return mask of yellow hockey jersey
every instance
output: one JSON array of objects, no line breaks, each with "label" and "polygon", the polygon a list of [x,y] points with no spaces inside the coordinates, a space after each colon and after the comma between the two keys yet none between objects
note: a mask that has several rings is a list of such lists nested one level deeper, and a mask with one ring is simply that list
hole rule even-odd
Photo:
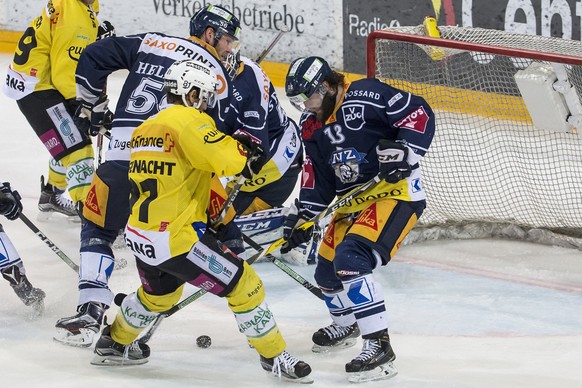
[{"label": "yellow hockey jersey", "polygon": [[98,0],[91,6],[85,5],[81,0],[49,0],[41,15],[33,20],[18,42],[13,61],[8,70],[4,91],[7,96],[18,100],[35,91],[54,89],[58,90],[66,99],[74,98],[76,93],[75,74],[78,59],[85,47],[96,40],[98,28],[97,14],[99,10],[99,4]]},{"label": "yellow hockey jersey", "polygon": [[130,146],[131,153],[129,168],[129,178],[132,186],[130,201],[132,208],[126,231],[126,243],[139,258],[152,265],[158,264],[170,258],[189,251],[198,238],[194,227],[196,223],[201,226],[205,225],[207,220],[207,210],[210,200],[210,186],[213,173],[219,176],[230,176],[239,173],[246,164],[246,153],[237,141],[219,131],[210,116],[195,109],[179,105],[172,105],[146,121],[133,131]]}]

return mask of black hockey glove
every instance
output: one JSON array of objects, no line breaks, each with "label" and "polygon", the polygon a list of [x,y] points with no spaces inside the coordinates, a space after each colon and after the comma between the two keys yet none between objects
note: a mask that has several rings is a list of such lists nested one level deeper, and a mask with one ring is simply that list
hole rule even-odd
[{"label": "black hockey glove", "polygon": [[104,38],[116,36],[115,30],[114,26],[108,21],[106,20],[102,22],[101,22],[99,26],[98,25],[97,40],[105,39]]},{"label": "black hockey glove", "polygon": [[407,161],[408,153],[408,147],[401,143],[386,139],[381,139],[376,148],[379,164],[380,177],[389,183],[394,184],[410,176],[411,174],[411,167]]},{"label": "black hockey glove", "polygon": [[20,214],[23,208],[23,206],[21,202],[21,198],[18,192],[12,190],[9,183],[5,181],[0,188],[0,213],[6,216],[10,220],[15,220]]},{"label": "black hockey glove", "polygon": [[313,225],[304,230],[296,229],[307,221],[311,219],[310,214],[303,209],[300,209],[300,202],[296,199],[294,203],[291,206],[288,214],[283,224],[283,238],[288,241],[281,247],[280,252],[283,254],[287,253],[292,249],[302,244],[307,242],[311,239],[313,232]]},{"label": "black hockey glove", "polygon": [[111,129],[113,118],[113,114],[107,107],[109,101],[106,94],[101,94],[96,102],[93,104],[81,100],[80,105],[75,115],[75,122],[77,123],[78,118],[82,120],[84,118],[88,120],[89,126],[87,133],[91,136],[97,136],[101,130],[108,131]]},{"label": "black hockey glove", "polygon": [[231,136],[241,144],[247,153],[247,162],[241,173],[246,179],[252,179],[252,175],[258,174],[263,166],[267,161],[267,156],[261,144],[255,141],[248,135],[242,131],[238,131]]}]

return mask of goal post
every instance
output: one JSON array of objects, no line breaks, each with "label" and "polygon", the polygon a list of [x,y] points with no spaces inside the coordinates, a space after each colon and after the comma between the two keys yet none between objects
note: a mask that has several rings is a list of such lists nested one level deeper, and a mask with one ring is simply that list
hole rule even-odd
[{"label": "goal post", "polygon": [[427,195],[427,208],[408,240],[500,236],[521,239],[582,249],[582,42],[551,37],[518,34],[497,30],[451,26],[438,26],[440,37],[426,36],[424,25],[406,27],[394,27],[371,32],[367,41],[367,76],[383,80],[395,87],[424,97],[436,114],[436,131],[432,145],[422,163],[424,185]]}]

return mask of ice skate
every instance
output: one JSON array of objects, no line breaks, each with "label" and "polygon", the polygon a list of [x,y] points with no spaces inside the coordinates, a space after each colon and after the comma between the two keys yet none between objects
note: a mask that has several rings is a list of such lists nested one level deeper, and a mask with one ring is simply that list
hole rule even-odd
[{"label": "ice skate", "polygon": [[313,334],[312,339],[314,343],[312,350],[315,353],[323,353],[345,349],[354,346],[360,335],[359,329],[356,322],[350,326],[340,326],[334,323],[321,329]]},{"label": "ice skate", "polygon": [[95,334],[99,332],[100,327],[106,307],[102,303],[89,302],[78,307],[76,315],[59,319],[56,324],[57,334],[52,338],[56,341],[66,345],[80,347],[88,347],[92,345]]},{"label": "ice skate", "polygon": [[117,342],[110,336],[110,326],[106,326],[103,331],[95,346],[95,355],[91,362],[92,365],[105,366],[126,366],[143,364],[148,362],[148,358],[150,354],[150,347],[146,344],[135,341],[128,345],[124,345]]},{"label": "ice skate", "polygon": [[386,379],[392,378],[398,373],[396,369],[392,364],[395,359],[395,355],[391,347],[388,334],[385,331],[379,338],[365,339],[361,353],[355,358],[345,365],[345,369],[348,374],[348,381],[355,383]]},{"label": "ice skate", "polygon": [[32,313],[31,318],[35,318],[43,314],[44,310],[44,299],[46,295],[44,291],[38,288],[33,287],[26,275],[20,273],[20,269],[15,265],[14,265],[2,270],[2,275],[10,284],[16,294],[26,306],[30,306],[32,309]]},{"label": "ice skate", "polygon": [[38,204],[38,207],[41,212],[37,218],[41,221],[47,221],[53,213],[60,213],[68,217],[68,220],[75,222],[79,222],[81,221],[74,202],[66,197],[64,191],[60,190],[44,181],[44,176],[41,176],[41,192]]},{"label": "ice skate", "polygon": [[293,356],[286,351],[273,358],[266,358],[262,356],[260,358],[262,368],[266,371],[270,372],[275,376],[286,381],[294,382],[304,384],[311,384],[314,380],[309,376],[311,372],[311,367],[306,363]]}]

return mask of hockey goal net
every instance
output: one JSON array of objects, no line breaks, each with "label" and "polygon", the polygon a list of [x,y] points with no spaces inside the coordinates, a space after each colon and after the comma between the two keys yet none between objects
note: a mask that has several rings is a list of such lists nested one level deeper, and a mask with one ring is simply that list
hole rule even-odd
[{"label": "hockey goal net", "polygon": [[582,42],[549,37],[515,34],[503,31],[453,26],[438,26],[439,37],[426,35],[424,25],[409,27],[397,27],[371,32],[367,45],[367,76],[378,78],[398,88],[424,97],[436,112],[436,133],[431,147],[422,163],[424,184],[427,194],[427,208],[409,239],[462,238],[497,236],[516,238],[582,249],[582,106],[579,99],[582,94]]}]

